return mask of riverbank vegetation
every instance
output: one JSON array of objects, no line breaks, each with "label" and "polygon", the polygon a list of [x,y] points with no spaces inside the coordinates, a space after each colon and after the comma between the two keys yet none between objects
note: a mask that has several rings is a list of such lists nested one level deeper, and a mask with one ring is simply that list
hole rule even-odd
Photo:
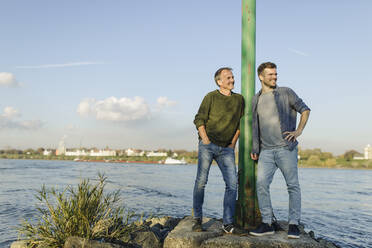
[{"label": "riverbank vegetation", "polygon": [[29,247],[62,247],[68,237],[75,236],[91,240],[98,240],[113,241],[118,240],[124,242],[128,241],[130,233],[136,228],[139,217],[136,218],[134,213],[125,210],[119,197],[119,191],[108,193],[103,192],[106,184],[106,177],[99,175],[98,181],[95,185],[86,179],[82,180],[76,188],[69,186],[62,191],[58,191],[54,189],[47,190],[44,185],[38,193],[37,198],[40,202],[39,206],[37,209],[39,213],[38,220],[34,225],[32,221],[25,220],[19,229],[21,239],[26,241]]},{"label": "riverbank vegetation", "polygon": [[342,168],[365,169],[372,169],[372,160],[360,160],[352,159],[356,156],[360,156],[363,155],[354,150],[347,151],[343,154],[335,157],[332,153],[328,152],[324,152],[319,149],[303,149],[299,148],[299,167],[306,167],[329,168]]},{"label": "riverbank vegetation", "polygon": [[[320,149],[303,149],[299,148],[299,166],[302,167],[331,168],[341,168],[364,169],[372,169],[372,160],[357,160],[353,158],[357,156],[361,156],[363,155],[354,150],[350,150],[341,155],[336,156],[329,152],[324,152]],[[121,155],[108,157],[76,156],[70,156],[60,155],[56,156],[54,152],[49,155],[43,155],[44,148],[39,148],[35,150],[31,149],[23,150],[14,149],[0,150],[0,158],[9,159],[36,159],[59,160],[68,160],[95,161],[118,162],[128,161],[129,162],[139,162],[160,163],[166,159],[166,157],[129,156]],[[197,151],[177,150],[168,150],[167,154],[177,154],[176,159],[180,159],[184,158],[188,164],[197,164]]]},{"label": "riverbank vegetation", "polygon": [[[195,164],[197,161],[197,151],[177,150],[166,150],[162,149],[159,151],[166,151],[167,156],[131,156],[127,156],[122,153],[118,151],[117,154],[122,154],[115,156],[106,156],[102,157],[92,156],[76,156],[56,155],[55,149],[54,151],[53,149],[50,155],[43,155],[44,148],[39,148],[35,150],[33,149],[19,150],[21,149],[14,149],[0,150],[0,158],[7,159],[25,159],[48,160],[71,160],[92,161],[105,161],[107,162],[111,161],[113,162],[117,161],[140,162],[151,162],[158,163],[164,161],[167,157],[171,157],[174,153],[178,155],[172,158],[179,159],[185,159],[186,162],[190,164]],[[85,148],[85,150],[91,150],[86,148]]]}]

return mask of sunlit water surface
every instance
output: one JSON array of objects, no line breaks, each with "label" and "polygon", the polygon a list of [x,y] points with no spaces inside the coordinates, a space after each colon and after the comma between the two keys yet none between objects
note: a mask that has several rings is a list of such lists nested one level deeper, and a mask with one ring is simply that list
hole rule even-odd
[{"label": "sunlit water surface", "polygon": [[[16,228],[24,218],[33,219],[37,216],[36,206],[38,202],[35,195],[44,183],[48,188],[55,187],[62,189],[68,185],[77,185],[82,178],[97,179],[98,172],[104,173],[108,178],[107,191],[120,189],[123,203],[127,208],[138,213],[175,216],[180,217],[191,214],[192,200],[192,192],[196,171],[196,165],[184,165],[180,166],[172,165],[97,163],[60,161],[18,160],[0,160],[0,247],[9,247],[12,242],[18,238]],[[306,169],[300,169],[300,181],[302,192],[302,222],[307,230],[314,230],[316,237],[324,237],[342,247],[372,247],[372,171],[364,170]],[[206,191],[204,210],[204,216],[221,218],[224,187],[220,171],[217,166],[212,166]],[[284,180],[281,174],[278,170],[271,187],[272,202],[277,219],[287,220],[288,196]]]}]

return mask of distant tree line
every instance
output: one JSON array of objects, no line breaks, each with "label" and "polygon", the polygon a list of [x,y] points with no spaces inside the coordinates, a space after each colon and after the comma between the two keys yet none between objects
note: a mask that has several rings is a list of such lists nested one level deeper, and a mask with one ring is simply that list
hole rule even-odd
[{"label": "distant tree line", "polygon": [[[0,154],[20,154],[37,155],[43,155],[43,153],[45,150],[45,149],[40,147],[40,148],[35,149],[29,148],[24,150],[16,149],[8,149],[0,150]],[[51,150],[52,152],[53,154],[53,151],[55,155],[55,150]]]},{"label": "distant tree line", "polygon": [[[372,169],[372,160],[358,160],[352,159],[357,156],[360,157],[364,155],[354,150],[348,150],[343,155],[335,156],[330,152],[323,152],[320,148],[310,149],[301,149],[299,146],[299,167],[312,167],[335,168],[365,168]],[[17,159],[40,159],[63,160],[72,160],[76,158],[75,156],[55,155],[55,150],[51,150],[51,155],[47,156],[43,155],[45,149],[41,147],[40,148],[34,149],[29,148],[24,150],[16,149],[6,149],[0,150],[0,158]],[[142,156],[126,156],[121,150],[117,150],[117,156],[113,157],[102,157],[80,156],[79,159],[86,160],[98,160],[102,159],[107,160],[142,161],[151,161],[156,162],[164,160],[167,157],[147,157],[146,155]],[[169,149],[158,149],[159,152],[166,152],[168,157],[178,154],[175,158],[180,159],[184,158],[189,164],[197,164],[198,152],[196,151],[189,151],[181,149],[177,149],[173,150]],[[84,150],[97,149],[95,148],[79,148]],[[237,158],[235,162],[239,162]]]},{"label": "distant tree line", "polygon": [[[41,147],[36,149],[29,148],[24,150],[18,149],[4,149],[0,150],[0,158],[11,159],[40,159],[63,160],[72,160],[76,158],[83,160],[98,160],[102,159],[107,160],[114,160],[137,161],[152,161],[156,162],[164,160],[168,155],[169,158],[175,154],[178,155],[174,158],[180,159],[184,158],[188,163],[192,164],[196,163],[197,159],[197,151],[189,151],[180,149],[176,150],[166,149],[158,149],[157,152],[163,152],[167,153],[167,156],[158,157],[147,157],[146,155],[140,156],[128,156],[123,153],[123,150],[117,150],[117,156],[113,157],[102,157],[82,156],[76,157],[78,156],[55,155],[57,150],[53,149],[47,149],[48,151],[52,151],[50,155],[44,155],[45,149]],[[79,148],[82,150],[98,149],[94,147],[95,148]]]},{"label": "distant tree line", "polygon": [[372,168],[372,160],[354,160],[353,158],[357,156],[359,157],[363,155],[355,150],[348,150],[343,154],[338,156],[334,156],[331,152],[322,152],[320,148],[310,149],[303,149],[299,148],[299,166],[310,167],[308,166],[315,167],[340,168]]}]

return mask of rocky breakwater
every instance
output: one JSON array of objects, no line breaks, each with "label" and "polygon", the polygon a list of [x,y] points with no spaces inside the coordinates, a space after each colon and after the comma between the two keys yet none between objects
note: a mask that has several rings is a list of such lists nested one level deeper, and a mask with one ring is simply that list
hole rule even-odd
[{"label": "rocky breakwater", "polygon": [[[156,218],[148,219],[134,232],[130,234],[129,240],[125,241],[107,242],[103,240],[88,240],[78,237],[71,237],[66,240],[63,248],[78,248],[82,247],[89,248],[159,248],[223,248],[292,248],[336,248],[337,246],[330,242],[323,240],[315,239],[313,232],[306,233],[301,227],[300,239],[287,239],[287,222],[278,222],[283,230],[277,232],[273,235],[261,237],[257,237],[249,236],[247,232],[241,230],[240,234],[224,234],[221,229],[222,223],[219,219],[203,218],[203,228],[207,230],[203,232],[191,232],[192,222],[192,217],[189,216],[182,219],[169,217]],[[12,243],[11,248],[26,248],[27,246],[23,240]]]},{"label": "rocky breakwater", "polygon": [[[102,240],[89,240],[79,237],[69,237],[65,242],[63,248],[162,248],[163,246],[164,240],[170,231],[171,232],[177,225],[181,220],[180,218],[166,217],[148,219],[140,225],[131,233],[128,236],[125,240],[119,240],[109,241],[101,239]],[[27,243],[21,240],[12,243],[10,248],[27,248]]]},{"label": "rocky breakwater", "polygon": [[224,234],[221,230],[222,223],[220,220],[205,218],[203,220],[203,228],[207,230],[204,232],[191,232],[192,222],[192,217],[186,217],[180,221],[173,231],[168,234],[164,243],[164,248],[235,248],[313,248],[336,248],[337,246],[330,242],[323,240],[315,240],[313,232],[306,233],[302,227],[301,230],[300,239],[287,239],[287,222],[278,222],[283,231],[278,231],[273,235],[258,237],[250,236],[246,231],[240,231],[239,234]]}]

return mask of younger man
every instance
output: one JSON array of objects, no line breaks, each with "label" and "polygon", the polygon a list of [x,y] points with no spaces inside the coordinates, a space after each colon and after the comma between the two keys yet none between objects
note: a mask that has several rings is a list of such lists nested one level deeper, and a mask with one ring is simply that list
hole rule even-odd
[{"label": "younger man", "polygon": [[202,207],[204,199],[204,191],[207,181],[210,167],[213,159],[217,162],[226,185],[223,206],[223,230],[227,233],[233,233],[234,229],[233,223],[234,219],[236,195],[237,195],[237,178],[234,149],[240,133],[239,129],[240,119],[244,112],[244,100],[241,95],[231,91],[234,87],[234,78],[231,68],[224,67],[217,70],[214,77],[216,83],[220,89],[210,92],[205,96],[195,117],[194,123],[199,133],[198,162],[197,174],[193,194],[193,200],[194,222],[193,231],[202,231]]},{"label": "younger man", "polygon": [[[299,238],[299,232],[298,225],[300,220],[301,208],[301,195],[298,177],[297,156],[297,137],[301,135],[309,116],[310,110],[306,104],[298,97],[294,91],[289,88],[277,86],[277,75],[276,64],[269,62],[261,64],[258,68],[258,76],[261,82],[262,88],[252,99],[252,137],[253,141],[251,155],[251,159],[258,160],[257,183],[256,181],[258,202],[262,217],[262,223],[257,229],[250,232],[251,235],[260,236],[274,234],[274,229],[272,225],[273,212],[270,195],[270,187],[274,174],[279,167],[285,179],[289,196],[289,221],[288,238]],[[301,114],[300,121],[296,130],[296,121],[297,113]]]}]

